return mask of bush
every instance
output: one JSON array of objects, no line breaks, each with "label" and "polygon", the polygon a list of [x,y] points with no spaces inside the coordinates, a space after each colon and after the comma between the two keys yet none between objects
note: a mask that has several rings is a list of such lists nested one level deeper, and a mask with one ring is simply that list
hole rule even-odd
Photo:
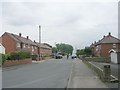
[{"label": "bush", "polygon": [[15,51],[17,52],[12,52],[9,54],[7,54],[7,59],[10,60],[17,60],[21,59],[30,58],[31,54],[29,51]]},{"label": "bush", "polygon": [[2,65],[5,61],[6,63],[6,55],[4,54],[0,54],[0,65]]},{"label": "bush", "polygon": [[32,59],[33,60],[37,60],[37,57],[39,56],[35,55],[31,55]]},{"label": "bush", "polygon": [[30,58],[31,54],[30,52],[26,51],[19,51],[18,54],[19,55],[19,59],[21,59]]}]

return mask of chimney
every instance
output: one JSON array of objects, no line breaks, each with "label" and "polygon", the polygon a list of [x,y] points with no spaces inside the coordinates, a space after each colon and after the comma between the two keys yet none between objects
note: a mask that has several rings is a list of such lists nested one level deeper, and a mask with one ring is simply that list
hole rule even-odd
[{"label": "chimney", "polygon": [[102,37],[105,38],[105,35]]},{"label": "chimney", "polygon": [[96,44],[96,41],[94,41],[94,44]]},{"label": "chimney", "polygon": [[109,31],[109,36],[111,36],[111,33]]},{"label": "chimney", "polygon": [[29,36],[27,36],[27,39],[29,39]]},{"label": "chimney", "polygon": [[19,34],[20,38],[22,34],[20,32]]},{"label": "chimney", "polygon": [[36,42],[35,39],[34,42]]}]

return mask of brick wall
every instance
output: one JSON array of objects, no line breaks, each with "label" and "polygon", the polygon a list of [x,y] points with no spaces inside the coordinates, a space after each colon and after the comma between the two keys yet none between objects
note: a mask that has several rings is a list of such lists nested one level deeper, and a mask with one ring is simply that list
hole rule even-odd
[{"label": "brick wall", "polygon": [[20,64],[31,63],[32,61],[32,59],[30,58],[26,59],[20,60],[10,60],[5,62],[2,66],[4,67],[16,65]]},{"label": "brick wall", "polygon": [[16,50],[16,44],[15,40],[11,38],[8,34],[5,33],[2,37],[2,43],[5,48],[5,52],[7,53],[12,52]]}]

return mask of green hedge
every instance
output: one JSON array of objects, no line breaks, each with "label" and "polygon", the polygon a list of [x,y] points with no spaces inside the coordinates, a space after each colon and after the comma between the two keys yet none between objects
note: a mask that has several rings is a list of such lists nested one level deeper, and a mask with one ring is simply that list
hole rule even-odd
[{"label": "green hedge", "polygon": [[7,54],[7,60],[17,60],[21,59],[30,58],[31,57],[31,53],[28,51],[15,51],[17,52],[12,52],[9,54]]},{"label": "green hedge", "polygon": [[0,65],[1,65],[8,60],[19,60],[29,58],[31,57],[31,53],[28,51],[15,51],[17,52],[12,52],[8,54],[0,54]]},{"label": "green hedge", "polygon": [[5,54],[0,54],[0,65],[1,65],[5,62],[7,58]]},{"label": "green hedge", "polygon": [[31,55],[32,59],[33,60],[37,60],[37,57],[39,56],[35,55]]}]

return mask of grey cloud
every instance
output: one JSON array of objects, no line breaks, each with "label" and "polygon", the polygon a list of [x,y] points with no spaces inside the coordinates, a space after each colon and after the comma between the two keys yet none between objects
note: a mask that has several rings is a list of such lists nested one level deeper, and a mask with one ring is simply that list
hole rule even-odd
[{"label": "grey cloud", "polygon": [[[42,27],[42,42],[47,42],[53,45],[56,42],[64,42],[69,43],[75,46],[80,47],[87,46],[93,42],[95,40],[96,40],[100,39],[103,34],[107,34],[109,32],[113,33],[113,35],[117,36],[117,32],[113,32],[118,28],[116,28],[117,24],[117,3],[89,3],[64,3],[52,3],[34,2],[36,3],[28,2],[20,2],[14,3],[16,2],[12,2],[10,3],[3,3],[3,26],[4,30],[8,30],[10,32],[19,33],[19,31],[23,33],[26,37],[26,35],[30,35],[32,40],[38,40],[38,25],[41,25]],[[30,32],[34,32],[34,36],[33,33]]]}]

